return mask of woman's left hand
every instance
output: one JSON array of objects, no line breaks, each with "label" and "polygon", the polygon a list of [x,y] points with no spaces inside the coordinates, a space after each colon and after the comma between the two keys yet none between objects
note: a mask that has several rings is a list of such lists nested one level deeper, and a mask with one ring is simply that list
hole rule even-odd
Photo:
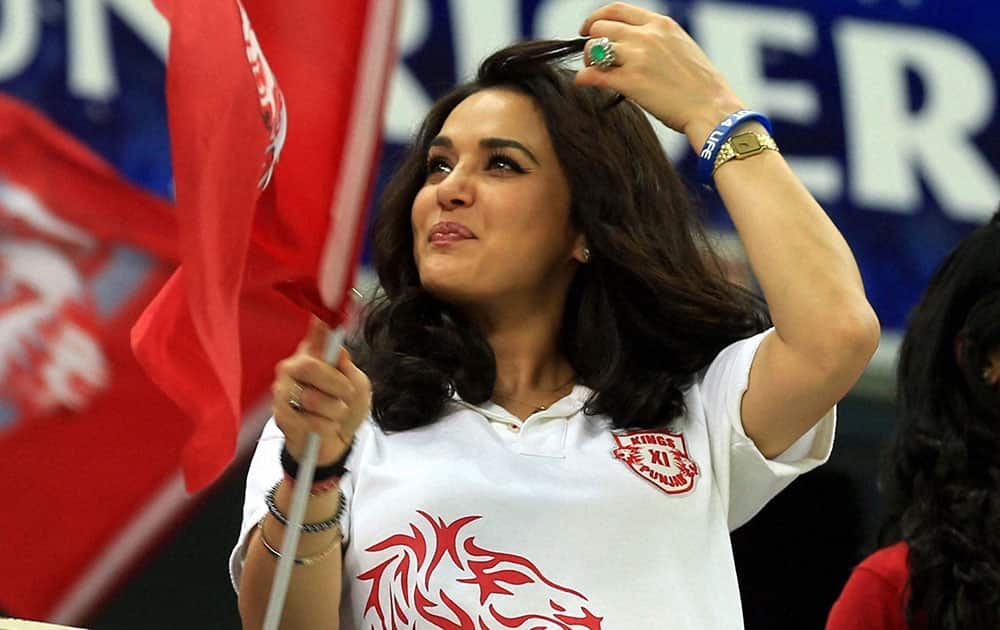
[{"label": "woman's left hand", "polygon": [[[576,84],[605,87],[619,92],[632,100],[667,126],[686,135],[696,151],[700,150],[709,133],[728,115],[745,107],[722,75],[683,28],[672,18],[616,1],[599,9],[590,15],[581,27],[580,34],[591,38],[606,37],[612,42],[615,58],[614,65],[606,70],[590,65],[577,73]],[[587,44],[585,55],[587,59],[593,40]]]}]

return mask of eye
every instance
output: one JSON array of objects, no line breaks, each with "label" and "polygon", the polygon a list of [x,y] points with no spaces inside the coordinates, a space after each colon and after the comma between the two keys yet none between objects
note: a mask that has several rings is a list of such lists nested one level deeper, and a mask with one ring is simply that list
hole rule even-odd
[{"label": "eye", "polygon": [[518,173],[526,173],[525,169],[513,158],[508,155],[501,153],[494,153],[489,156],[487,166],[488,170],[497,169],[495,170],[508,171]]},{"label": "eye", "polygon": [[451,164],[442,156],[429,156],[425,166],[425,175],[427,179],[437,176],[446,175],[451,172],[452,168]]}]

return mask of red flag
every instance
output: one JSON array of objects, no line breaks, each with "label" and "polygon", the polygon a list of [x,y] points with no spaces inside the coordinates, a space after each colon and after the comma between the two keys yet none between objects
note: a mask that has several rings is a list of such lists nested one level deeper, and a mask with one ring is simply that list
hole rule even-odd
[{"label": "red flag", "polygon": [[241,408],[240,391],[241,361],[238,334],[238,315],[254,209],[281,150],[286,122],[283,102],[266,62],[262,62],[241,7],[235,2],[200,4],[181,2],[159,2],[158,7],[172,25],[166,88],[182,264],[136,325],[133,342],[137,357],[150,376],[195,422],[194,432],[184,451],[183,462],[191,489],[201,488],[216,477],[226,464],[215,457],[215,466],[208,470],[201,462],[212,461],[212,453],[234,452],[237,422]]},{"label": "red flag", "polygon": [[[127,570],[191,504],[178,475],[179,455],[191,429],[183,414],[154,386],[134,361],[127,332],[165,281],[177,256],[177,230],[171,205],[125,181],[113,168],[37,112],[16,100],[0,95],[0,242],[0,493],[5,501],[0,526],[0,609],[20,616],[76,624],[128,574]],[[296,343],[300,332],[286,326],[298,311],[271,290],[242,296],[241,344],[252,359],[242,364],[243,397],[258,403],[270,384],[274,363]]]},{"label": "red flag", "polygon": [[33,619],[52,616],[131,515],[176,469],[181,415],[143,375],[130,354],[127,332],[143,305],[163,282],[168,262],[176,257],[174,217],[169,204],[123,180],[113,168],[31,108],[7,96],[0,96],[0,225],[0,399],[10,405],[0,433],[0,492],[5,500],[0,536],[5,553],[0,561],[0,609]]},{"label": "red flag", "polygon": [[[134,352],[154,381],[196,421],[182,460],[189,490],[198,490],[215,479],[233,457],[240,416],[242,359],[238,328],[241,296],[281,283],[301,303],[315,296],[321,259],[324,289],[336,292],[319,312],[335,312],[351,285],[342,279],[353,272],[380,125],[381,97],[391,61],[395,10],[394,0],[341,3],[302,0],[249,2],[247,12],[237,1],[207,5],[180,0],[157,0],[156,4],[171,23],[167,92],[182,265],[133,330]],[[291,319],[288,325],[301,331],[303,320]],[[248,263],[256,267],[254,275],[245,273]]]},{"label": "red flag", "polygon": [[[57,209],[62,220],[85,228],[94,238],[127,242],[169,260],[176,260],[176,225],[170,204],[125,181],[116,170],[32,108],[16,99],[0,93],[0,176],[37,196],[37,203],[44,208]],[[7,209],[0,217],[0,233],[9,235],[23,228],[55,237],[61,233],[67,242],[79,241],[55,225],[54,217],[44,218],[36,214],[37,210],[7,197],[0,202]]]},{"label": "red flag", "polygon": [[[289,272],[282,278],[284,291],[334,325],[348,301],[363,240],[364,209],[368,198],[379,147],[383,100],[394,55],[393,39],[397,9],[397,0],[370,0],[341,3],[311,3],[307,0],[285,3],[251,0],[247,6],[263,45],[277,73],[291,110],[291,131],[276,179],[278,214],[257,218],[253,240],[285,263]],[[336,28],[302,28],[295,15],[307,12],[314,16],[313,23],[336,24]],[[279,45],[292,23],[298,36],[312,45]],[[296,217],[300,208],[325,218],[325,223],[314,224]],[[296,133],[306,127],[309,133]]]},{"label": "red flag", "polygon": [[87,274],[108,263],[110,241],[123,241],[167,259],[176,257],[173,236],[176,232],[172,211],[167,203],[122,180],[116,171],[27,105],[7,96],[0,95],[0,208],[0,353],[0,398],[14,404],[24,418],[64,409],[81,410],[108,384],[108,365],[99,344],[95,297],[87,285]]},{"label": "red flag", "polygon": [[[73,289],[38,319],[11,370],[22,393],[57,392],[70,395],[39,397],[38,409],[0,408],[0,492],[7,502],[4,514],[31,516],[0,519],[0,540],[9,552],[0,563],[0,609],[21,616],[77,624],[128,575],[128,570],[192,504],[175,472],[193,428],[189,420],[153,385],[135,362],[126,333],[167,279],[179,254],[211,255],[202,237],[179,237],[170,205],[126,183],[110,167],[43,118],[18,105],[0,101],[0,240],[45,251],[76,282],[66,285]],[[355,82],[372,81],[381,89],[379,76],[358,76],[362,47],[351,48],[346,28],[366,28],[388,67],[391,51],[372,23],[387,11],[367,9],[341,23],[331,3],[261,1],[248,6],[266,50],[276,50],[272,62],[290,100],[307,104],[290,108],[303,133],[290,135],[280,160],[289,172],[276,175],[269,193],[293,209],[294,216],[258,202],[238,300],[239,324],[221,332],[242,352],[239,375],[229,381],[243,412],[266,397],[275,361],[289,352],[304,330],[305,316],[269,287],[279,279],[314,277],[331,222],[329,214],[349,128],[362,128],[339,110],[329,121],[331,94],[356,94]],[[56,286],[48,269],[20,256],[17,269],[29,272],[11,284],[14,257],[0,255],[0,343],[7,326]],[[44,365],[55,359],[69,362],[53,372],[65,388],[38,388]],[[347,163],[362,173],[375,158],[362,149]],[[188,340],[160,335],[162,354],[174,358],[171,342],[184,349]],[[78,364],[82,349],[97,349],[103,361]],[[194,217],[213,230],[230,230],[225,221]],[[214,466],[231,458],[230,451],[207,454]],[[209,54],[216,44],[214,33],[201,41]],[[191,324],[187,293],[178,303]],[[218,355],[203,353],[195,358],[209,365]],[[85,335],[55,335],[65,329],[83,330]],[[252,448],[252,422],[242,436]],[[70,351],[45,351],[58,341]],[[243,414],[262,420],[262,407]],[[351,53],[341,59],[330,51],[346,48]],[[225,234],[211,242],[228,249]],[[367,105],[377,121],[378,101]],[[235,157],[242,144],[236,143],[228,157]],[[82,399],[76,412],[66,408]],[[318,17],[303,20],[303,10]],[[251,66],[245,66],[256,89]],[[263,120],[258,97],[256,115]],[[81,346],[81,336],[94,340]]]}]

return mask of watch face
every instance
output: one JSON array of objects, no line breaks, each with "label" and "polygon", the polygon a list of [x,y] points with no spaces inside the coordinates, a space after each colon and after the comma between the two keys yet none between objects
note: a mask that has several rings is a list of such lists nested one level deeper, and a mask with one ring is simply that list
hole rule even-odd
[{"label": "watch face", "polygon": [[756,135],[752,133],[745,133],[732,137],[731,145],[735,153],[739,155],[760,151],[762,147]]}]

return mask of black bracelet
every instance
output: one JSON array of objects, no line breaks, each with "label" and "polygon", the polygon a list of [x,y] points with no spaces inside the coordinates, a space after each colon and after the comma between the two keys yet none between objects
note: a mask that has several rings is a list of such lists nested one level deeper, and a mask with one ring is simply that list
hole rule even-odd
[{"label": "black bracelet", "polygon": [[[338,490],[339,495],[338,508],[335,514],[331,517],[323,521],[312,523],[305,523],[301,525],[300,531],[304,533],[318,533],[339,525],[342,516],[346,508],[346,500],[344,494]],[[275,499],[276,492],[280,482],[279,480],[270,490],[265,498],[265,503],[270,513],[284,526],[288,526],[288,517],[276,506]]]},{"label": "black bracelet", "polygon": [[[326,466],[316,468],[313,479],[313,483],[320,482],[333,478],[342,477],[347,471],[345,464],[352,451],[354,445],[353,440],[351,444],[341,457],[335,462]],[[283,446],[280,457],[283,470],[292,480],[296,480],[299,467],[298,462],[294,459],[285,446]]]}]

